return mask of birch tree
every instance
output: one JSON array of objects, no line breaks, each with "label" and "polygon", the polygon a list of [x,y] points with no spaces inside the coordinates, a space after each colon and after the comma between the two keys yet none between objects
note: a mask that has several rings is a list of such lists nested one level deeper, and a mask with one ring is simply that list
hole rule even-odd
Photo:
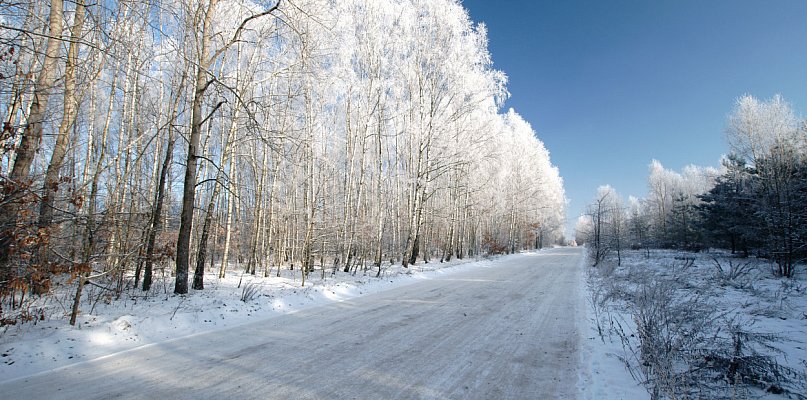
[{"label": "birch tree", "polygon": [[217,34],[214,30],[214,18],[220,0],[210,0],[197,9],[198,14],[196,18],[201,21],[201,27],[191,27],[195,30],[197,51],[194,70],[195,77],[192,104],[190,130],[184,179],[183,183],[182,210],[180,216],[180,225],[177,242],[176,278],[174,292],[178,294],[187,294],[188,272],[190,252],[191,231],[196,190],[197,160],[199,156],[200,147],[201,129],[207,118],[203,117],[203,103],[206,91],[215,82],[215,78],[210,69],[220,56],[239,40],[241,34],[249,22],[272,13],[278,8],[279,2],[266,10],[249,16],[241,21],[230,39],[218,48],[213,49],[213,39]]},{"label": "birch tree", "polygon": [[[0,32],[0,74],[14,79],[0,79],[0,108],[3,112],[0,215],[0,284],[26,294],[32,280],[66,274],[75,279],[53,280],[76,288],[71,318],[80,316],[85,284],[98,285],[117,297],[134,288],[150,292],[168,264],[173,263],[174,293],[187,294],[191,259],[195,262],[193,289],[203,289],[206,270],[218,262],[218,277],[234,268],[263,276],[294,274],[300,284],[335,273],[382,273],[390,263],[411,264],[542,246],[561,238],[565,203],[562,179],[548,152],[531,127],[514,111],[500,109],[507,94],[505,73],[493,69],[485,25],[473,23],[459,0],[377,0],[260,2],[229,0],[164,2],[110,1],[98,3],[35,0],[2,6],[18,14],[3,19],[13,30]],[[12,291],[0,289],[0,300],[7,301]],[[36,290],[48,293],[45,283]]]},{"label": "birch tree", "polygon": [[4,234],[0,236],[0,263],[4,264],[0,278],[5,284],[11,279],[11,272],[6,264],[9,258],[9,251],[15,235],[14,228],[17,220],[18,202],[29,185],[28,179],[34,158],[42,140],[43,130],[43,124],[54,85],[58,76],[58,64],[61,59],[60,50],[63,25],[63,0],[51,0],[48,21],[46,49],[42,57],[41,68],[37,71],[29,71],[37,76],[33,89],[32,99],[19,143],[14,152],[14,162],[4,186],[9,186],[5,189],[8,194],[3,199],[0,209],[0,229],[4,229]]}]

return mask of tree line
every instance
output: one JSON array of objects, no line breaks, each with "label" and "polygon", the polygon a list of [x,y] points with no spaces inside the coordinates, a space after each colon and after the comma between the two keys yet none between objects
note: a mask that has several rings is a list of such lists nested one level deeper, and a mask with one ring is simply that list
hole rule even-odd
[{"label": "tree line", "polygon": [[798,265],[807,259],[807,122],[796,116],[790,104],[778,95],[763,101],[747,94],[738,99],[728,119],[726,131],[730,153],[722,159],[720,168],[687,167],[680,173],[666,169],[656,159],[651,163],[648,181],[648,196],[642,200],[630,196],[627,202],[610,186],[600,187],[594,201],[579,219],[577,226],[577,240],[588,243],[594,266],[610,254],[615,254],[619,263],[622,249],[674,248],[688,250],[698,250],[711,247],[727,249],[745,256],[752,254],[770,259],[776,264],[776,274],[785,277],[792,277]]},{"label": "tree line", "polygon": [[84,284],[94,284],[118,294],[126,290],[151,290],[156,274],[173,278],[175,294],[204,289],[205,271],[213,269],[222,278],[235,267],[256,275],[279,274],[282,268],[299,268],[303,282],[316,267],[334,273],[371,265],[381,273],[382,264],[450,259],[538,247],[561,240],[565,202],[562,179],[531,127],[514,110],[500,111],[507,94],[505,73],[492,68],[484,24],[474,24],[458,0],[283,0],[77,1],[37,0],[0,4],[0,109],[3,113],[0,164],[0,301],[4,319],[19,308],[27,294],[48,295],[56,285],[75,285],[74,319]]}]

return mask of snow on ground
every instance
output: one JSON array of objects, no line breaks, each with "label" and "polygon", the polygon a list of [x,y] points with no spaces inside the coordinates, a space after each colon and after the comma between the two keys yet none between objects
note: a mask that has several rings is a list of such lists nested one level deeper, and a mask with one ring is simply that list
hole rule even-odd
[{"label": "snow on ground", "polygon": [[503,257],[494,261],[467,265],[444,274],[434,273],[412,284],[238,326],[234,328],[163,341],[94,360],[0,384],[0,392],[10,399],[53,398],[67,399],[154,398],[189,399],[217,398],[262,399],[266,398],[317,399],[578,399],[576,384],[578,365],[578,319],[574,317],[584,306],[577,296],[582,249],[562,248]]},{"label": "snow on ground", "polygon": [[[589,327],[581,330],[581,358],[584,369],[580,379],[582,397],[586,399],[624,399],[649,398],[648,392],[634,379],[622,360],[627,359],[634,363],[634,373],[642,374],[635,365],[638,361],[630,347],[638,348],[638,335],[624,296],[638,286],[643,279],[647,282],[660,282],[664,279],[677,279],[686,283],[675,291],[677,299],[696,299],[699,304],[710,309],[714,318],[702,329],[717,335],[719,341],[707,342],[713,345],[731,343],[729,323],[733,323],[743,331],[755,335],[772,337],[770,349],[761,344],[751,345],[760,354],[774,357],[778,363],[797,375],[792,377],[794,384],[785,384],[784,389],[791,394],[774,394],[759,387],[744,385],[732,388],[721,377],[708,384],[715,386],[714,396],[729,394],[730,398],[758,398],[767,399],[804,398],[807,373],[807,280],[803,271],[797,277],[790,279],[774,277],[772,264],[766,260],[736,258],[725,252],[718,251],[695,253],[657,250],[648,255],[643,251],[633,251],[623,254],[622,266],[616,267],[616,260],[611,260],[597,268],[584,268],[581,291],[588,305],[586,316]],[[619,327],[610,322],[619,320],[631,343],[626,347],[616,332]],[[602,300],[606,294],[624,297],[615,300],[610,298],[597,310],[593,305],[595,297]],[[725,273],[740,266],[745,267],[747,272],[731,279]],[[723,267],[723,274],[719,273],[715,259]],[[610,289],[595,293],[605,285],[612,285]],[[597,322],[598,318],[604,335],[598,333]]]},{"label": "snow on ground", "polygon": [[[311,274],[302,288],[298,270],[283,270],[283,277],[261,277],[232,273],[220,280],[213,272],[205,276],[205,290],[192,291],[187,295],[175,295],[171,293],[173,281],[155,282],[154,289],[147,296],[136,290],[125,292],[119,300],[106,299],[101,296],[87,296],[81,305],[82,312],[74,328],[67,323],[70,304],[63,300],[68,298],[69,292],[57,297],[44,307],[58,310],[52,317],[44,320],[0,328],[0,383],[17,378],[171,339],[228,328],[333,302],[337,302],[410,284],[440,275],[489,265],[492,260],[484,259],[478,260],[466,259],[445,263],[435,262],[413,265],[409,269],[386,265],[380,278],[375,278],[376,270],[353,274],[338,272],[334,277],[328,270],[323,278],[320,270]],[[255,290],[254,297],[246,302],[241,301],[244,290],[249,287]]]},{"label": "snow on ground", "polygon": [[582,257],[581,262],[584,266],[580,270],[581,276],[579,280],[579,293],[585,304],[584,311],[580,313],[579,318],[580,350],[579,354],[581,367],[578,385],[582,399],[591,400],[604,400],[617,399],[621,400],[649,398],[647,391],[634,379],[619,358],[625,352],[620,341],[600,336],[597,328],[596,317],[592,305],[591,286],[594,282],[589,281],[590,263],[586,257]]},{"label": "snow on ground", "polygon": [[[7,327],[0,334],[0,382],[6,381],[168,340],[232,327],[407,285],[457,271],[491,266],[492,260],[456,260],[450,263],[419,264],[407,271],[397,266],[386,266],[382,278],[374,278],[375,271],[353,275],[340,272],[333,276],[326,272],[324,281],[319,271],[312,274],[304,287],[300,287],[299,271],[283,270],[284,276],[263,278],[232,273],[220,280],[213,274],[206,275],[206,289],[181,296],[170,294],[172,281],[158,282],[159,288],[146,297],[134,291],[114,302],[96,296],[82,303],[83,314],[75,327],[69,326],[61,313],[59,318]],[[778,333],[782,339],[775,344],[781,351],[780,362],[799,371],[807,370],[807,286],[803,275],[793,280],[773,278],[768,264],[761,262],[748,278],[750,285],[716,281],[712,257],[717,256],[727,262],[726,254],[654,251],[648,259],[642,252],[630,252],[615,275],[648,268],[662,273],[673,264],[681,264],[680,258],[695,257],[694,265],[688,271],[697,287],[706,288],[721,308],[738,311],[757,332]],[[598,334],[596,319],[605,317],[597,314],[592,306],[592,294],[600,268],[580,268],[578,293],[587,305],[578,316],[580,348],[579,359],[581,367],[577,386],[582,399],[635,399],[650,398],[645,388],[634,379],[622,360],[631,356],[617,336],[605,328],[604,337]],[[256,288],[255,298],[247,302],[240,301],[244,288],[249,286]],[[779,400],[784,397],[764,393],[744,392],[745,397],[760,395]]]}]

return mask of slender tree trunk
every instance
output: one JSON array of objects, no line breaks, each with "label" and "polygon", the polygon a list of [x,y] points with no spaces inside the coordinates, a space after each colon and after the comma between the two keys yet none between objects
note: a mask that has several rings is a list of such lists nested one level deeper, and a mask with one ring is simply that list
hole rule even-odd
[{"label": "slender tree trunk", "polygon": [[204,268],[207,251],[208,238],[213,215],[214,207],[222,186],[222,181],[224,178],[223,167],[225,160],[229,159],[232,145],[235,139],[235,134],[237,130],[237,120],[239,115],[240,107],[235,110],[224,146],[216,175],[212,192],[206,210],[197,252],[196,263],[192,288],[195,290],[202,290],[204,287]]},{"label": "slender tree trunk", "polygon": [[63,16],[63,0],[51,0],[49,19],[48,36],[44,60],[33,90],[33,96],[26,125],[23,131],[20,143],[16,150],[14,162],[9,178],[13,185],[9,194],[5,196],[4,202],[0,209],[0,229],[5,229],[9,232],[0,232],[0,278],[0,282],[9,282],[11,275],[11,270],[4,265],[8,260],[13,234],[12,230],[17,220],[17,203],[27,187],[31,166],[41,142],[43,131],[43,124],[47,111],[51,90],[56,81],[60,51]]},{"label": "slender tree trunk", "polygon": [[225,232],[224,246],[221,265],[220,264],[219,278],[223,280],[229,261],[229,256],[233,224],[233,204],[235,200],[234,196],[235,188],[233,179],[237,173],[234,163],[234,151],[231,151],[229,157],[229,172],[231,176],[228,185],[230,189],[227,198]]},{"label": "slender tree trunk", "polygon": [[358,186],[358,191],[356,197],[356,203],[353,207],[352,218],[352,222],[350,226],[347,245],[347,250],[349,254],[353,253],[354,242],[355,238],[356,226],[359,220],[359,215],[361,208],[365,185],[365,175],[364,170],[366,151],[366,135],[362,135],[361,147],[362,145],[361,156],[359,161],[360,171]]},{"label": "slender tree trunk", "polygon": [[212,25],[218,0],[210,0],[204,16],[201,34],[202,38],[199,50],[199,61],[195,68],[195,84],[192,104],[191,125],[183,187],[182,208],[180,216],[180,224],[177,242],[176,261],[176,272],[174,294],[186,294],[188,290],[188,276],[194,205],[195,205],[197,166],[198,155],[201,137],[202,120],[202,108],[205,92],[208,86],[207,68],[210,63],[208,56]]},{"label": "slender tree trunk", "polygon": [[164,204],[166,184],[171,163],[173,159],[173,155],[176,139],[173,123],[176,119],[178,114],[180,101],[183,96],[186,74],[183,73],[178,87],[173,99],[167,128],[168,132],[167,144],[162,165],[160,169],[160,174],[155,197],[155,203],[148,232],[146,248],[144,273],[142,291],[149,291],[151,287],[153,278],[153,257],[156,241],[156,236],[161,227],[162,217],[162,209]]},{"label": "slender tree trunk", "polygon": [[375,264],[378,269],[376,277],[380,277],[381,273],[382,259],[383,220],[384,222],[385,205],[383,201],[382,183],[383,165],[382,142],[382,132],[383,112],[379,114],[375,146],[377,161],[376,165],[377,169],[376,172],[377,176],[376,185],[376,206],[378,206],[376,228],[377,226],[376,235]]},{"label": "slender tree trunk", "polygon": [[352,207],[352,197],[353,193],[352,189],[355,164],[354,161],[354,151],[352,122],[351,115],[352,111],[351,106],[352,102],[349,94],[346,100],[345,119],[345,150],[343,190],[343,219],[341,228],[339,234],[341,238],[340,246],[341,250],[340,262],[344,263],[343,272],[348,273],[350,269],[351,252],[349,246],[349,236],[348,232]]},{"label": "slender tree trunk", "polygon": [[[29,90],[30,84],[28,74],[34,63],[33,51],[25,50],[24,47],[19,49],[20,54],[15,62],[15,72],[8,102],[8,107],[7,114],[3,121],[2,132],[0,137],[8,135],[5,143],[0,139],[0,145],[9,144],[13,143],[20,132],[18,125],[23,117],[21,112],[25,107],[26,94]],[[35,18],[38,18],[38,2],[30,1],[26,11],[25,20],[22,26],[24,31],[34,31],[33,24]],[[3,167],[3,157],[7,163],[6,170],[10,171],[13,167],[16,151],[13,149],[4,150],[0,160],[0,167]],[[38,40],[34,40],[33,48],[39,48]],[[0,229],[4,229],[1,225]]]},{"label": "slender tree trunk", "polygon": [[[83,267],[89,270],[79,274],[79,280],[71,312],[70,324],[75,325],[77,315],[79,311],[79,305],[83,289],[90,272],[92,256],[95,243],[95,231],[97,204],[97,199],[99,188],[99,183],[102,170],[102,166],[106,157],[107,148],[106,144],[108,137],[109,129],[113,112],[114,99],[117,83],[117,76],[112,80],[107,112],[99,143],[99,153],[91,180],[86,214],[87,220],[84,233],[82,263]],[[91,129],[90,133],[90,137],[93,133]],[[89,163],[90,159],[85,160]]]},{"label": "slender tree trunk", "polygon": [[252,234],[250,242],[250,253],[247,268],[248,273],[255,275],[258,267],[259,257],[258,249],[262,234],[261,226],[264,216],[263,197],[266,175],[266,171],[265,166],[268,161],[268,152],[263,152],[261,161],[259,162],[256,157],[257,150],[253,148],[252,157],[252,163],[256,174],[258,174],[255,193],[255,217],[254,217]]},{"label": "slender tree trunk", "polygon": [[173,152],[176,140],[174,136],[173,128],[169,126],[168,140],[158,183],[154,209],[152,215],[150,227],[148,231],[147,247],[146,248],[142,291],[149,291],[152,285],[153,273],[153,257],[156,241],[156,236],[161,227],[161,218],[165,195],[165,190],[168,172],[173,156]]},{"label": "slender tree trunk", "polygon": [[313,239],[314,221],[316,205],[316,200],[314,195],[315,187],[313,166],[314,162],[313,155],[313,150],[309,138],[309,142],[306,146],[307,148],[306,175],[304,187],[304,201],[305,219],[304,217],[305,228],[304,239],[301,253],[301,266],[302,286],[305,286],[305,279],[309,272],[311,265],[311,250]]},{"label": "slender tree trunk", "polygon": [[469,217],[469,199],[470,195],[468,190],[466,186],[464,198],[464,204],[462,209],[463,217],[461,223],[461,228],[459,238],[459,243],[456,255],[458,259],[462,259],[465,257],[467,249],[467,228]]},{"label": "slender tree trunk", "polygon": [[74,22],[72,27],[64,78],[64,95],[63,116],[58,131],[56,141],[49,165],[48,165],[43,185],[43,199],[40,207],[39,228],[45,228],[50,226],[53,220],[55,198],[57,194],[59,182],[59,173],[68,150],[70,131],[76,119],[80,99],[76,91],[76,70],[78,59],[79,45],[85,19],[85,6],[83,0],[75,0],[76,4]]},{"label": "slender tree trunk", "polygon": [[[266,238],[266,257],[265,257],[271,268],[272,262],[272,258],[269,249],[273,246],[274,234],[273,236],[275,212],[274,211],[274,199],[277,188],[279,175],[279,171],[281,164],[279,157],[274,157],[274,169],[272,177],[272,182],[268,199],[268,216],[266,219],[267,226],[265,234]],[[280,276],[280,267],[278,262],[278,267],[277,276]],[[276,248],[274,252],[278,252]]]}]

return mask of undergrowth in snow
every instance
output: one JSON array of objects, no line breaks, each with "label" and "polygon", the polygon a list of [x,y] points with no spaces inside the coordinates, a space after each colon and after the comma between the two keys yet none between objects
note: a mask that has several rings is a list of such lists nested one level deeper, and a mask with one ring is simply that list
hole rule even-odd
[{"label": "undergrowth in snow", "polygon": [[490,261],[465,259],[444,263],[437,262],[413,265],[406,269],[396,265],[385,265],[379,278],[375,278],[376,270],[358,270],[355,274],[317,270],[306,279],[306,286],[301,286],[299,269],[282,271],[281,277],[264,277],[232,272],[221,280],[212,272],[205,275],[205,289],[184,295],[172,294],[173,281],[169,276],[157,281],[150,292],[129,288],[116,299],[112,292],[95,287],[88,287],[82,299],[80,315],[75,326],[69,325],[69,299],[73,285],[63,285],[63,292],[36,300],[28,307],[39,311],[45,319],[0,327],[0,383],[14,379],[154,343],[241,325],[335,301],[342,301],[456,271],[461,264],[463,269],[488,265]]},{"label": "undergrowth in snow", "polygon": [[803,274],[791,279],[775,277],[770,263],[764,260],[736,258],[727,253],[717,252],[690,253],[658,250],[629,252],[620,265],[611,259],[596,268],[587,268],[588,282],[586,291],[590,329],[584,340],[584,351],[592,356],[589,366],[594,384],[585,393],[585,398],[635,398],[639,393],[626,381],[630,376],[644,388],[651,399],[664,398],[755,399],[807,398],[807,285]]}]

